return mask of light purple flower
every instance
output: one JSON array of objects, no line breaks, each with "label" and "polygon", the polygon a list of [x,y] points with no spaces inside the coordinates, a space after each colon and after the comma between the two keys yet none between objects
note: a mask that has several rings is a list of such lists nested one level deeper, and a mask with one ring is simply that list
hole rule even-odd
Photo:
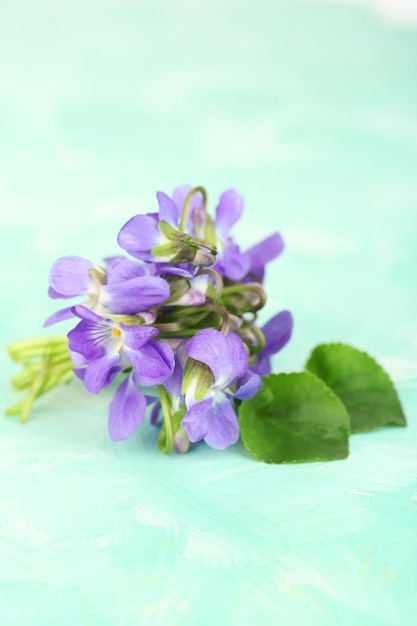
[{"label": "light purple flower", "polygon": [[256,276],[260,280],[262,281],[264,277],[265,265],[279,256],[283,250],[284,244],[282,237],[278,233],[274,233],[246,251],[245,255],[249,262],[249,273]]},{"label": "light purple flower", "polygon": [[136,385],[149,386],[163,384],[171,375],[174,368],[174,355],[172,349],[166,343],[153,339],[160,331],[150,326],[130,326],[107,319],[100,316],[83,306],[77,306],[73,308],[74,314],[81,319],[78,325],[68,333],[70,354],[76,366],[74,372],[83,380],[88,392],[98,393],[111,383],[117,373],[131,367],[133,372],[121,385],[115,395],[109,409],[109,433],[113,439],[124,439],[131,435],[143,420],[146,407],[146,398]]},{"label": "light purple flower", "polygon": [[250,262],[235,243],[230,235],[230,231],[234,225],[241,217],[243,210],[243,197],[233,189],[229,189],[221,194],[216,210],[214,223],[217,239],[216,243],[218,251],[214,268],[220,275],[234,281],[239,281],[247,274],[250,266]]},{"label": "light purple flower", "polygon": [[209,245],[192,237],[192,227],[190,231],[181,224],[181,211],[173,200],[163,192],[158,192],[157,197],[159,208],[159,214],[137,215],[130,219],[121,229],[118,236],[118,244],[131,255],[144,261],[162,263],[190,263],[201,266],[212,265],[214,258]]},{"label": "light purple flower", "polygon": [[292,314],[288,311],[281,311],[268,321],[261,329],[265,339],[265,347],[257,355],[258,360],[256,364],[251,365],[250,369],[261,376],[265,376],[271,374],[271,367],[270,358],[287,344],[292,335],[293,323]]},{"label": "light purple flower", "polygon": [[186,350],[189,357],[208,366],[214,380],[201,400],[195,398],[197,379],[191,382],[186,392],[185,398],[187,409],[181,424],[186,428],[189,439],[193,442],[203,439],[209,446],[220,449],[224,448],[236,442],[239,436],[239,426],[235,410],[232,402],[233,398],[244,399],[253,397],[261,386],[261,381],[258,375],[248,371],[248,353],[241,340],[235,333],[229,332],[227,336],[214,329],[203,329],[188,341]]},{"label": "light purple flower", "polygon": [[226,191],[221,195],[219,203],[216,209],[215,226],[217,238],[217,245],[218,253],[214,269],[227,278],[233,281],[241,281],[249,274],[253,274],[263,279],[265,265],[281,253],[284,245],[281,236],[277,233],[270,236],[243,253],[231,237],[230,232],[235,223],[240,219],[243,211],[243,198],[236,190],[231,189]]},{"label": "light purple flower", "polygon": [[[165,301],[170,295],[169,286],[165,280],[160,277],[152,275],[155,270],[154,266],[138,263],[122,257],[115,257],[108,259],[108,266],[105,272],[103,268],[94,266],[89,260],[76,256],[67,256],[58,259],[53,265],[49,277],[49,295],[53,298],[72,298],[76,296],[84,295],[88,298],[83,304],[88,308],[99,313],[110,313],[130,315],[142,312]],[[67,307],[53,314],[45,322],[43,326],[47,326],[74,316],[73,307]]]}]

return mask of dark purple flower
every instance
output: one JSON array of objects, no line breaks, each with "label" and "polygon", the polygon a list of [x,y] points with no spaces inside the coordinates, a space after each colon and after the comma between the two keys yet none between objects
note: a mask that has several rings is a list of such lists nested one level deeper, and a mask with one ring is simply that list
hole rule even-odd
[{"label": "dark purple flower", "polygon": [[188,341],[186,348],[188,357],[204,365],[199,369],[194,367],[195,377],[186,381],[188,386],[185,396],[187,411],[181,423],[186,428],[189,439],[193,442],[203,439],[210,446],[216,448],[224,448],[236,442],[239,436],[239,426],[235,410],[232,403],[232,398],[244,399],[253,397],[262,383],[258,375],[248,371],[248,353],[241,340],[235,333],[229,332],[227,336],[215,329],[203,329]]},{"label": "dark purple flower", "polygon": [[271,371],[270,357],[282,349],[288,342],[292,335],[293,323],[292,314],[288,311],[281,311],[267,322],[261,329],[265,339],[265,347],[261,350],[257,356],[258,360],[256,364],[251,365],[250,369],[261,376],[269,375]]},{"label": "dark purple flower", "polygon": [[101,317],[83,306],[73,307],[74,314],[82,320],[68,335],[70,352],[76,367],[73,371],[83,380],[88,392],[97,393],[110,384],[117,373],[128,368],[133,367],[132,374],[119,387],[110,406],[109,415],[109,432],[114,440],[129,437],[143,419],[146,406],[146,398],[136,385],[149,386],[163,384],[171,375],[174,368],[174,355],[172,349],[166,343],[153,339],[160,332],[155,328],[148,326],[130,326]]},{"label": "dark purple flower", "polygon": [[159,331],[152,326],[128,325],[104,318],[80,305],[73,307],[74,314],[81,319],[77,326],[68,333],[69,348],[76,365],[83,365],[84,372],[82,376],[87,389],[91,392],[96,393],[109,384],[116,373],[132,365],[134,372],[134,381],[144,386],[150,386],[163,383],[172,373],[174,365],[174,355],[168,344],[153,339],[158,335]]}]

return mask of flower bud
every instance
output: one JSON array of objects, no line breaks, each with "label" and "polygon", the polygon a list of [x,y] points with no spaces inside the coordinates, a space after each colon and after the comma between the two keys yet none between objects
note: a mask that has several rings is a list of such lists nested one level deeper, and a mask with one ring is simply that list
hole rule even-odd
[{"label": "flower bud", "polygon": [[184,427],[177,431],[174,435],[173,439],[174,447],[177,453],[182,454],[186,453],[189,450],[191,443],[188,437],[185,427]]},{"label": "flower bud", "polygon": [[215,262],[215,256],[208,251],[203,248],[197,248],[193,261],[194,265],[205,266],[212,266]]}]

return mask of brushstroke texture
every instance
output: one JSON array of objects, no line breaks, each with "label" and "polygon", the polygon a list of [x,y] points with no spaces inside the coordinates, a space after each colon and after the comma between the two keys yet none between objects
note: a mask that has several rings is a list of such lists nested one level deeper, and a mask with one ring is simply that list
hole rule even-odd
[{"label": "brushstroke texture", "polygon": [[[142,626],[299,623],[309,626],[415,625],[417,572],[417,320],[415,291],[417,190],[417,29],[388,24],[359,8],[269,1],[191,2],[109,0],[58,4],[48,0],[29,2],[2,3],[0,26],[0,107],[1,345],[25,335],[36,334],[53,307],[46,294],[48,270],[54,258],[70,253],[97,259],[117,251],[115,232],[134,213],[156,209],[153,191],[189,181],[219,190],[232,185],[244,191],[246,211],[239,237],[248,246],[278,227],[285,237],[286,252],[266,279],[270,302],[263,321],[283,306],[294,312],[295,331],[289,346],[272,361],[275,370],[301,369],[311,346],[340,339],[373,353],[394,378],[410,425],[405,429],[385,429],[351,438],[351,455],[345,462],[277,467],[255,463],[239,444],[224,453],[199,445],[186,456],[166,458],[156,450],[156,432],[148,425],[130,441],[114,444],[107,438],[106,409],[111,392],[91,397],[79,381],[40,400],[27,426],[0,418],[0,612],[3,626],[74,626]],[[5,406],[12,400],[8,382],[14,367],[0,350],[0,396]]]}]

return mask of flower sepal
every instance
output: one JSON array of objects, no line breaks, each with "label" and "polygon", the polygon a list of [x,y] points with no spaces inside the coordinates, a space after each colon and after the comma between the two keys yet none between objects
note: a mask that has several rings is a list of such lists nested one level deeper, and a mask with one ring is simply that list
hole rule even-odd
[{"label": "flower sepal", "polygon": [[203,363],[192,358],[188,358],[185,365],[181,393],[184,394],[192,395],[197,402],[204,399],[214,383],[214,377],[213,373],[207,364]]}]

